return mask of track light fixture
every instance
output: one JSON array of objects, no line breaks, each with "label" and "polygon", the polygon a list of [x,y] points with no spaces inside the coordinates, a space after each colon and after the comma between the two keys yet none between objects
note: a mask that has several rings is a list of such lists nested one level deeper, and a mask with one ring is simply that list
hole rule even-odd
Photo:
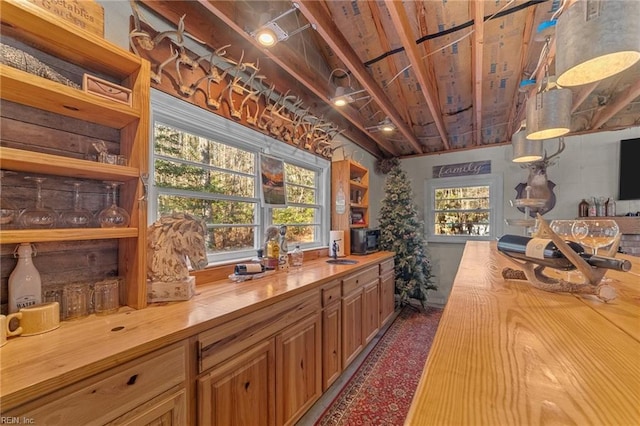
[{"label": "track light fixture", "polygon": [[348,83],[347,87],[341,86],[336,87],[336,90],[334,94],[330,99],[330,100],[335,106],[340,107],[358,100],[366,98],[366,97],[354,99],[353,95],[359,94],[365,92],[365,90],[362,90],[347,92],[347,89],[351,89],[351,82],[349,73],[345,70],[341,68],[336,68],[330,73],[328,81],[330,82],[333,76],[336,71],[341,71],[348,79]]},{"label": "track light fixture", "polygon": [[302,27],[296,29],[290,32],[286,31],[276,23],[280,19],[288,15],[298,9],[297,3],[293,3],[292,8],[286,11],[275,18],[269,19],[269,14],[263,13],[260,20],[261,24],[259,28],[252,32],[250,36],[254,37],[259,44],[266,48],[272,47],[280,41],[284,41],[296,34],[310,27],[315,28],[313,24],[308,24]]},{"label": "track light fixture", "polygon": [[389,117],[386,117],[376,125],[375,126],[367,127],[366,128],[367,131],[380,131],[386,133],[390,133],[396,130],[396,126],[391,120]]}]

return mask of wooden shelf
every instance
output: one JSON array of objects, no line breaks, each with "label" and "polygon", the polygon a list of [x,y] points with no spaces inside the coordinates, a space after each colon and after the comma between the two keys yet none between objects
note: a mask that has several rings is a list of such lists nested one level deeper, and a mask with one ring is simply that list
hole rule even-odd
[{"label": "wooden shelf", "polygon": [[3,169],[21,172],[35,172],[45,174],[60,176],[73,176],[79,178],[102,180],[126,181],[136,179],[141,175],[139,169],[132,167],[122,166],[83,160],[42,153],[28,151],[6,147],[0,147],[0,155]]},{"label": "wooden shelf", "polygon": [[[90,32],[62,21],[54,15],[26,1],[3,0],[1,17],[3,34],[10,35],[51,55],[88,69],[92,69],[123,80],[138,72],[143,60],[132,53],[113,44]],[[7,88],[3,87],[3,93]]]},{"label": "wooden shelf", "polygon": [[0,244],[16,244],[26,242],[32,243],[39,242],[74,241],[101,239],[135,238],[138,234],[138,228],[82,228],[78,229],[74,228],[62,228],[58,229],[43,229],[37,230],[33,229],[17,230],[4,230],[0,231]]},{"label": "wooden shelf", "polygon": [[2,95],[3,99],[66,116],[115,128],[121,129],[140,118],[139,112],[127,105],[91,94],[86,93],[81,90],[39,77],[0,63],[0,84],[2,88]]}]

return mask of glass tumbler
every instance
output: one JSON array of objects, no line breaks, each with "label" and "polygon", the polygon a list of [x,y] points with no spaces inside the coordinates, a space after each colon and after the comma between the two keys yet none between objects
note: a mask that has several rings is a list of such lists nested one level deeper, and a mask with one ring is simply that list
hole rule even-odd
[{"label": "glass tumbler", "polygon": [[70,320],[82,318],[88,316],[89,312],[89,286],[85,283],[73,283],[65,286],[63,292],[63,300],[64,320]]},{"label": "glass tumbler", "polygon": [[94,308],[96,315],[105,315],[117,312],[119,308],[119,279],[108,279],[95,283],[93,292],[94,304]]}]

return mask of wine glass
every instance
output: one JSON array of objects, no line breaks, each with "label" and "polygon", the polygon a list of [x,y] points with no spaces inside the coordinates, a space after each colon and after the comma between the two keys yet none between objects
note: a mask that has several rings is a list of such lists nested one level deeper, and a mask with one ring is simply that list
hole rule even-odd
[{"label": "wine glass", "polygon": [[25,176],[25,179],[35,181],[37,190],[36,193],[36,203],[34,207],[24,209],[18,218],[18,222],[22,227],[30,229],[43,229],[55,227],[57,220],[57,213],[52,209],[44,206],[42,198],[42,183],[47,179],[40,177]]},{"label": "wine glass", "polygon": [[549,225],[552,231],[556,234],[561,237],[565,240],[569,239],[573,239],[572,228],[575,220],[552,220]]},{"label": "wine glass", "polygon": [[79,187],[84,183],[77,181],[66,181],[64,182],[74,186],[74,190],[73,205],[72,209],[61,212],[60,217],[61,224],[65,227],[73,228],[84,227],[88,227],[93,217],[92,213],[88,210],[84,209],[80,206],[80,198]]},{"label": "wine glass", "polygon": [[0,170],[0,226],[5,227],[3,226],[9,225],[14,222],[14,221],[18,215],[19,210],[11,201],[7,199],[2,197],[1,193],[2,185],[2,179],[10,174],[15,174],[15,172]]},{"label": "wine glass", "polygon": [[596,255],[599,248],[605,247],[613,243],[619,232],[619,228],[615,220],[604,220],[597,219],[593,220],[576,221],[576,226],[575,224],[577,232],[584,235],[580,242],[583,245],[592,249],[593,254]]},{"label": "wine glass", "polygon": [[127,211],[117,205],[116,199],[118,185],[123,184],[120,182],[106,182],[108,190],[110,190],[112,194],[112,204],[101,211],[97,217],[101,227],[106,228],[114,228],[127,227],[130,221],[130,217]]}]

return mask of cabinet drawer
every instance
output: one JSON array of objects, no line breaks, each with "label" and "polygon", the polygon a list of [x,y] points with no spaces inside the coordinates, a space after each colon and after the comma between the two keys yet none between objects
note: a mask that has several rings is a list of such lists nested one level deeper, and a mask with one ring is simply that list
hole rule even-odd
[{"label": "cabinet drawer", "polygon": [[343,280],[343,295],[348,295],[359,288],[360,288],[365,284],[378,279],[379,273],[379,268],[377,265],[354,274],[348,277]]},{"label": "cabinet drawer", "polygon": [[393,271],[394,267],[394,259],[392,258],[382,262],[380,265],[380,275],[382,275],[388,272]]},{"label": "cabinet drawer", "polygon": [[331,283],[326,286],[322,288],[322,306],[325,307],[335,302],[340,300],[341,295],[341,291],[340,282],[336,280],[336,282]]},{"label": "cabinet drawer", "polygon": [[185,342],[158,351],[75,384],[3,414],[3,416],[18,416],[33,419],[34,423],[53,426],[60,425],[101,425],[126,413],[177,385],[184,384],[186,377],[186,368],[187,350]]}]

